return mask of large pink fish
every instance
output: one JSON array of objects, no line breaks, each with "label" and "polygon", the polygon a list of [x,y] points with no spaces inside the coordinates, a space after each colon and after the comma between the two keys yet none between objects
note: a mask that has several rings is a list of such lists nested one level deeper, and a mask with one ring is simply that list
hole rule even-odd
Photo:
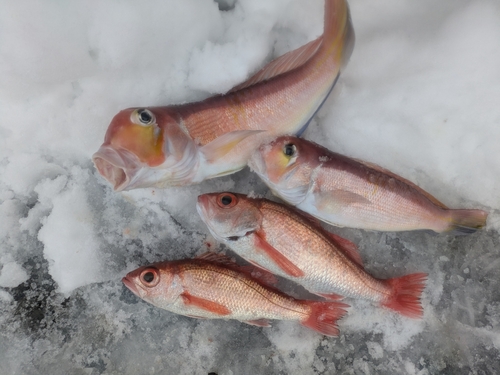
[{"label": "large pink fish", "polygon": [[363,268],[355,245],[344,239],[327,232],[316,222],[309,219],[295,209],[264,199],[255,199],[239,194],[225,192],[205,194],[198,197],[197,210],[214,237],[250,262],[275,274],[284,277],[301,285],[311,292],[329,299],[339,299],[338,294],[349,297],[366,299],[380,304],[409,317],[420,317],[422,313],[420,297],[427,274],[419,273],[386,280],[377,279],[368,274]]},{"label": "large pink fish", "polygon": [[109,126],[102,146],[92,157],[98,171],[118,191],[143,187],[162,187],[195,184],[207,179],[236,172],[245,166],[251,153],[266,137],[284,134],[300,134],[331,91],[343,67],[350,56],[354,45],[354,35],[346,0],[326,0],[324,32],[319,38],[274,60],[245,82],[232,89],[229,93],[212,97],[200,102],[174,106],[125,109],[116,115]]},{"label": "large pink fish", "polygon": [[175,313],[195,318],[216,319],[235,319],[252,325],[269,326],[268,319],[291,320],[298,320],[304,325],[325,335],[334,336],[338,334],[336,321],[345,314],[348,305],[337,302],[329,302],[298,300],[288,296],[271,287],[267,286],[250,275],[240,267],[231,262],[227,257],[211,253],[206,253],[196,259],[162,262],[139,268],[129,273],[121,280],[129,289],[140,298],[156,306]]},{"label": "large pink fish", "polygon": [[257,173],[276,195],[305,212],[332,225],[382,231],[432,230],[438,232],[454,231],[464,233],[471,233],[485,225],[487,213],[481,210],[467,209],[449,209],[435,198],[414,184],[391,172],[376,165],[350,158],[330,151],[312,142],[292,136],[282,136],[270,142],[262,145],[253,155],[249,163],[250,167]]}]

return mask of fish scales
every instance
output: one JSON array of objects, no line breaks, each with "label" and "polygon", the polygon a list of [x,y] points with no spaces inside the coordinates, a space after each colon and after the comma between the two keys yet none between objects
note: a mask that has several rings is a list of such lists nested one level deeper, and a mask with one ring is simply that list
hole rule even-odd
[{"label": "fish scales", "polygon": [[135,295],[156,306],[172,312],[194,318],[213,319],[236,319],[252,325],[269,326],[268,319],[297,320],[303,325],[326,335],[333,336],[338,334],[337,320],[345,314],[348,305],[338,302],[326,302],[295,299],[264,283],[274,280],[264,276],[259,282],[248,267],[238,266],[226,256],[208,252],[194,259],[161,262],[139,268],[127,274],[122,281]]},{"label": "fish scales", "polygon": [[249,163],[250,168],[270,187],[273,193],[299,209],[323,221],[336,226],[388,231],[423,230],[428,229],[438,232],[454,231],[464,234],[472,233],[485,225],[488,213],[482,210],[468,209],[450,209],[431,195],[413,183],[397,175],[374,164],[340,155],[312,142],[292,136],[280,136],[275,139],[264,143],[253,154]]},{"label": "fish scales", "polygon": [[[345,296],[361,298],[377,301],[383,299],[382,294],[390,294],[389,289],[383,284],[369,275],[337,248],[327,236],[319,227],[287,207],[268,201],[263,201],[261,207],[263,215],[262,227],[266,235],[266,239],[273,248],[282,250],[290,261],[298,266],[308,277],[299,277],[299,282],[307,289],[313,292],[326,294],[334,292]],[[288,277],[279,269],[272,266],[272,262],[268,262],[268,266],[273,268],[272,272],[279,272],[281,276]]]},{"label": "fish scales", "polygon": [[265,139],[282,134],[300,134],[329,94],[352,52],[355,37],[346,0],[325,0],[325,21],[323,35],[307,44],[272,61],[253,76],[226,94],[213,96],[200,102],[160,107],[128,108],[118,113],[111,121],[100,149],[93,156],[94,164],[101,175],[118,191],[146,187],[182,186],[199,183],[203,180],[233,173],[245,167],[251,154]]},{"label": "fish scales", "polygon": [[[235,271],[205,262],[196,261],[179,265],[179,275],[186,290],[198,297],[214,301],[227,307],[231,312],[231,316],[237,319],[242,317],[246,320],[258,319],[263,315],[270,319],[279,319],[283,320],[292,319],[302,319],[307,316],[309,309],[292,298],[264,287],[260,284],[242,274]],[[233,297],[237,295],[237,300]]]},{"label": "fish scales", "polygon": [[251,263],[299,284],[311,292],[329,299],[339,299],[339,295],[370,300],[409,316],[420,317],[422,313],[420,298],[426,278],[426,274],[414,274],[393,279],[381,280],[373,277],[365,271],[355,245],[348,241],[326,231],[317,221],[305,216],[297,210],[269,200],[250,198],[244,195],[227,192],[203,194],[198,197],[197,210],[214,237]]}]

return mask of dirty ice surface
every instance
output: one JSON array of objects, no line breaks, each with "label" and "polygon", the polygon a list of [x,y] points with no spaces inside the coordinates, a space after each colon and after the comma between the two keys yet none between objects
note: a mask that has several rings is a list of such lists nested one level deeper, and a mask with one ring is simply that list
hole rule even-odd
[{"label": "dirty ice surface", "polygon": [[[272,328],[257,328],[234,321],[203,321],[177,316],[144,303],[123,287],[120,278],[135,267],[155,261],[193,256],[205,250],[210,239],[194,208],[194,200],[199,193],[224,190],[271,195],[249,170],[197,186],[164,190],[146,189],[116,194],[97,174],[89,158],[102,142],[108,123],[117,111],[126,107],[183,103],[226,91],[274,57],[305,43],[322,33],[323,0],[221,0],[219,4],[209,0],[117,1],[0,1],[0,374],[251,374],[500,374],[500,212],[500,3],[496,0],[468,1],[352,0],[350,4],[357,40],[352,59],[335,90],[304,136],[339,152],[377,163],[419,184],[449,206],[489,210],[488,227],[470,236],[435,235],[428,233],[381,233],[342,229],[332,229],[358,244],[368,270],[377,277],[388,278],[418,271],[430,273],[423,300],[425,314],[422,320],[407,319],[367,303],[354,302],[349,315],[340,322],[341,336],[328,339],[295,323],[274,322]],[[287,291],[296,296],[306,295],[302,289],[286,284]]]}]

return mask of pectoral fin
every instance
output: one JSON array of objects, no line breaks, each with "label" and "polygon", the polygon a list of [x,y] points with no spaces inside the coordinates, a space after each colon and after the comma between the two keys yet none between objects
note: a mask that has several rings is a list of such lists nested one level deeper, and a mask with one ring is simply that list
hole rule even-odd
[{"label": "pectoral fin", "polygon": [[250,136],[255,135],[259,133],[264,132],[264,130],[240,130],[227,133],[217,138],[211,142],[202,147],[200,151],[205,157],[208,162],[212,162],[222,157],[230,151],[239,143],[244,139]]},{"label": "pectoral fin", "polygon": [[186,292],[183,292],[180,296],[186,306],[195,306],[201,309],[223,316],[231,314],[231,312],[228,308],[221,304],[208,300],[199,297],[193,296]]},{"label": "pectoral fin", "polygon": [[265,240],[265,235],[262,231],[254,232],[255,236],[255,243],[256,247],[266,253],[267,256],[284,272],[290,276],[296,277],[300,277],[304,276],[304,272],[299,268],[295,265],[287,258],[272,246]]},{"label": "pectoral fin", "polygon": [[335,213],[350,205],[367,205],[371,204],[371,201],[360,195],[349,191],[343,190],[333,190],[335,191],[321,192],[314,193],[315,200],[315,204],[316,208],[320,211],[325,211],[331,213]]}]

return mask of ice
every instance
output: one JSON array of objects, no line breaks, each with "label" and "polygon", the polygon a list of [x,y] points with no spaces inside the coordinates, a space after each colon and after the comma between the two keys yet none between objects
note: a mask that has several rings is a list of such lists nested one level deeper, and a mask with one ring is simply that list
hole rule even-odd
[{"label": "ice", "polygon": [[[0,282],[0,374],[210,374],[438,374],[500,374],[500,192],[498,188],[500,124],[500,5],[497,0],[470,1],[350,0],[356,38],[355,53],[333,92],[304,135],[338,152],[376,163],[413,181],[452,208],[481,208],[490,212],[487,228],[469,236],[436,235],[429,233],[380,233],[338,228],[329,229],[357,244],[368,272],[379,278],[399,277],[416,271],[430,274],[423,296],[424,319],[411,320],[366,302],[349,300],[349,314],[339,322],[340,337],[327,339],[295,322],[272,322],[272,328],[260,328],[233,321],[197,320],[160,310],[136,298],[119,280],[131,269],[156,261],[192,257],[216,246],[198,216],[194,204],[199,193],[228,190],[270,198],[272,193],[248,170],[186,188],[146,189],[115,193],[97,173],[89,159],[102,142],[109,121],[121,109],[133,106],[176,104],[199,100],[216,93],[223,93],[274,58],[319,36],[322,29],[324,0],[191,0],[38,2],[33,0],[18,2],[0,1]],[[295,297],[312,297],[290,283],[279,284]]]},{"label": "ice", "polygon": [[29,276],[25,270],[17,263],[13,261],[9,262],[5,262],[3,258],[2,261],[3,265],[0,271],[0,286],[6,288],[13,288],[24,282],[29,279]]}]

